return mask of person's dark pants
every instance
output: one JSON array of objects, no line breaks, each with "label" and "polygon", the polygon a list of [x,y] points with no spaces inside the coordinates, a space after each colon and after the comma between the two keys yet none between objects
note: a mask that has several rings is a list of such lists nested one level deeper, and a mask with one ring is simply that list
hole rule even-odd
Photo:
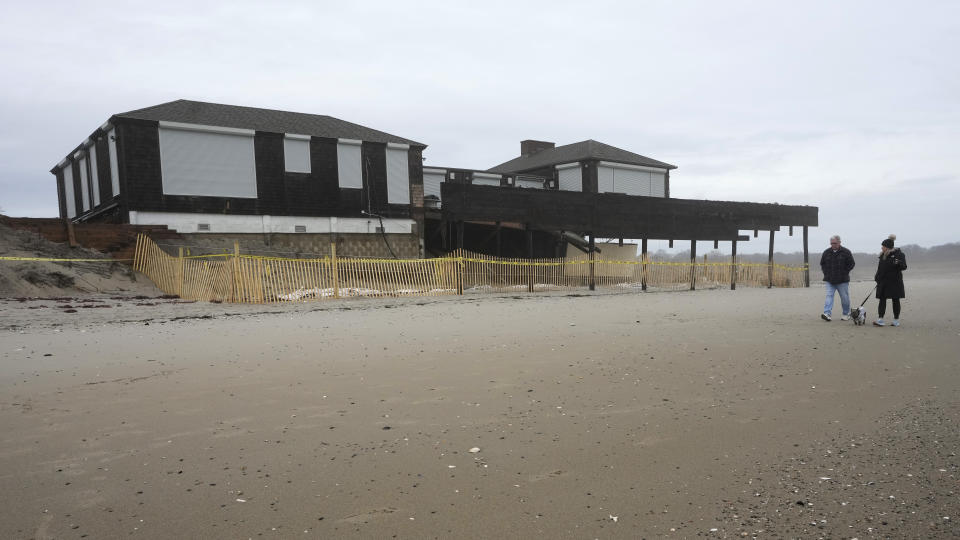
[{"label": "person's dark pants", "polygon": [[[895,319],[899,319],[899,315],[901,310],[900,299],[898,298],[893,298],[892,301],[893,310],[893,314]],[[886,298],[884,298],[879,300],[878,310],[878,314],[880,318],[884,317],[886,310]]]}]

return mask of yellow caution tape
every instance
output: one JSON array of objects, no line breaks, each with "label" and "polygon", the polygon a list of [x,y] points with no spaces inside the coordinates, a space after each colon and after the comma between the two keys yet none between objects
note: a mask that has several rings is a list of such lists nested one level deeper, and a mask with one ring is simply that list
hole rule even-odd
[{"label": "yellow caution tape", "polygon": [[79,259],[57,258],[22,257],[18,257],[0,256],[0,260],[23,261],[33,261],[56,262],[129,262],[134,260],[132,259]]}]

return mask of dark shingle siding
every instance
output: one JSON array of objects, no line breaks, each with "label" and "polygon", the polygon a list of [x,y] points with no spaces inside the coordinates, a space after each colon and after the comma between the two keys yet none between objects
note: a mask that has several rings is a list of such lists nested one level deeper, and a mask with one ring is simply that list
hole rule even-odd
[{"label": "dark shingle siding", "polygon": [[600,160],[668,169],[675,169],[676,166],[637,154],[593,140],[588,140],[541,151],[530,156],[522,156],[493,167],[488,171],[502,174],[523,172],[545,167],[561,164],[587,160]]},{"label": "dark shingle siding", "polygon": [[175,122],[245,129],[278,133],[292,133],[324,137],[354,139],[371,142],[385,143],[390,142],[425,147],[424,144],[329,116],[229,105],[182,100],[171,102],[132,111],[116,114],[117,118]]}]

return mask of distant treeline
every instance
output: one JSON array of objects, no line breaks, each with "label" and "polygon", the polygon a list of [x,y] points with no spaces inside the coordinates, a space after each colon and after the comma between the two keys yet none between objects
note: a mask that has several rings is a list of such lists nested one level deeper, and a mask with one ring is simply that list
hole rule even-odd
[{"label": "distant treeline", "polygon": [[[918,245],[910,244],[899,247],[904,251],[909,263],[934,263],[956,261],[960,261],[960,241],[926,248]],[[778,264],[803,264],[803,252],[775,252],[774,259]],[[661,260],[690,261],[690,249],[675,253],[658,250],[650,256]],[[879,248],[875,253],[854,252],[854,257],[856,261],[865,263],[869,260],[872,265],[880,252]],[[740,254],[740,259],[745,262],[767,262],[768,254]],[[707,261],[712,259],[721,260],[729,257],[729,252],[710,251],[706,253]],[[816,268],[819,264],[821,250],[811,250],[809,255],[811,268]],[[698,259],[703,260],[703,254],[698,253]]]}]

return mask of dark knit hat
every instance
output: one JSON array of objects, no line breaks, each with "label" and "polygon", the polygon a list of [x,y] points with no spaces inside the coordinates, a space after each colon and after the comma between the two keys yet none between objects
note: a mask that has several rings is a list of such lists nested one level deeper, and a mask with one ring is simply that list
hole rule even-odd
[{"label": "dark knit hat", "polygon": [[887,239],[884,239],[881,243],[881,245],[886,247],[889,249],[893,249],[894,247],[894,240],[896,239],[896,235],[895,234],[891,234]]}]

